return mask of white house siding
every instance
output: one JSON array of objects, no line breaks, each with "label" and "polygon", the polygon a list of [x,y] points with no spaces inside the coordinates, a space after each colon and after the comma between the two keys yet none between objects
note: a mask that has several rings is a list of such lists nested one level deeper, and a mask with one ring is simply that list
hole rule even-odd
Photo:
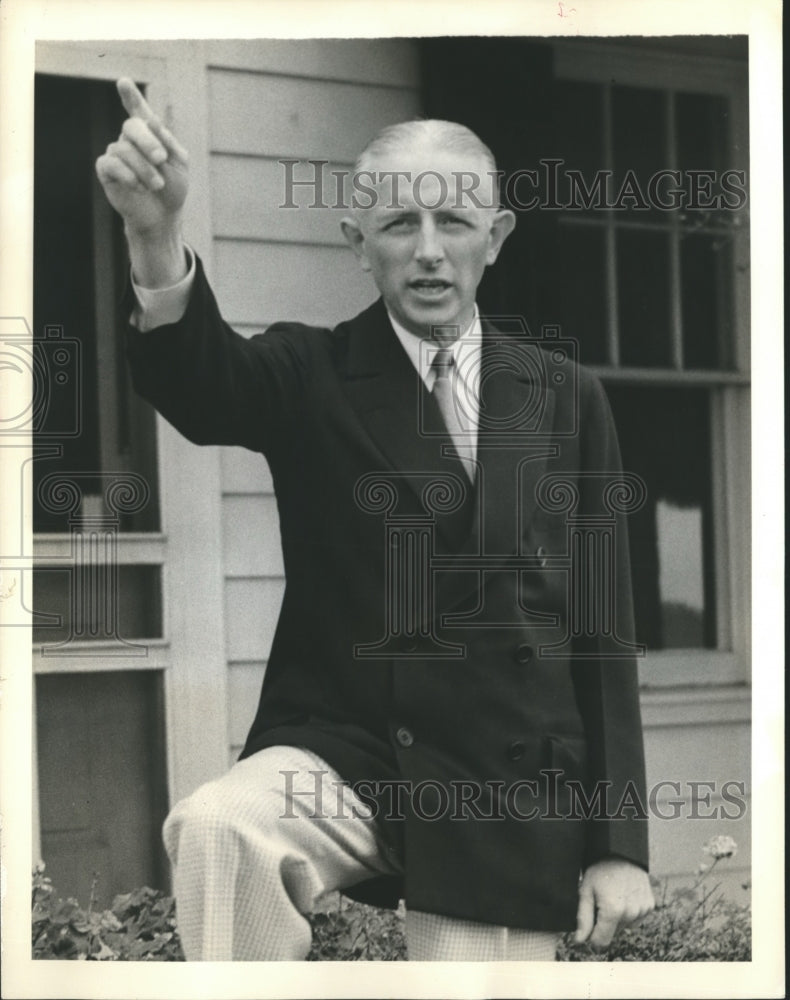
[{"label": "white house siding", "polygon": [[[746,897],[742,884],[750,882],[751,825],[750,768],[751,750],[750,701],[748,688],[726,687],[715,688],[671,688],[660,691],[644,691],[642,696],[648,787],[657,790],[657,806],[651,809],[650,841],[652,870],[658,875],[666,876],[673,882],[688,882],[689,873],[695,872],[700,863],[710,863],[711,858],[702,853],[702,844],[714,835],[725,834],[734,838],[738,846],[738,855],[718,864],[715,875],[730,892],[733,899],[743,901]],[[732,818],[741,811],[740,807],[722,800],[720,791],[727,782],[744,782],[745,812],[739,819]],[[670,801],[682,799],[681,818],[662,818],[655,814],[672,817],[675,811]],[[666,783],[675,782],[681,785],[681,795]],[[739,790],[730,784],[731,794],[740,798]]]}]

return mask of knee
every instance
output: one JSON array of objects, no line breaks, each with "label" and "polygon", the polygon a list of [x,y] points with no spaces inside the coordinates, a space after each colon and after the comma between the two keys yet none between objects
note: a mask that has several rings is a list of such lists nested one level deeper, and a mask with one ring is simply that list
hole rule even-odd
[{"label": "knee", "polygon": [[217,839],[233,833],[241,818],[230,797],[223,793],[221,782],[217,781],[202,785],[189,796],[181,800],[172,808],[163,825],[163,838],[169,854],[173,856],[180,841],[186,836],[191,840],[208,838]]},{"label": "knee", "polygon": [[169,855],[174,862],[181,842],[196,846],[202,844],[220,844],[254,838],[258,846],[276,838],[276,812],[259,789],[243,786],[229,774],[221,778],[204,784],[174,806],[163,824],[163,839]]}]

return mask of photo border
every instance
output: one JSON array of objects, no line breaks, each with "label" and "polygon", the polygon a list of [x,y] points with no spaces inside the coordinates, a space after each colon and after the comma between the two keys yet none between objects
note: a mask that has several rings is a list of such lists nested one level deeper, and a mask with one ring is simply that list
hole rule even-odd
[{"label": "photo border", "polygon": [[[272,963],[202,964],[35,962],[30,958],[30,889],[31,849],[33,710],[29,635],[25,629],[0,629],[2,668],[2,815],[3,995],[9,997],[330,997],[687,996],[783,996],[784,909],[776,888],[783,887],[783,564],[782,241],[781,6],[773,0],[688,3],[620,0],[574,0],[560,18],[556,0],[466,4],[451,0],[403,0],[399,3],[241,0],[139,0],[135,3],[75,0],[5,0],[0,7],[0,123],[3,160],[0,211],[0,315],[32,318],[32,141],[35,41],[119,38],[366,37],[465,34],[517,35],[749,34],[753,425],[752,435],[753,599],[753,960],[748,963],[649,963],[649,969],[624,963],[603,964],[436,963],[426,969],[417,963]],[[31,551],[31,518],[20,508],[19,471],[28,449],[0,447],[0,555],[15,550],[21,525],[27,552]]]}]

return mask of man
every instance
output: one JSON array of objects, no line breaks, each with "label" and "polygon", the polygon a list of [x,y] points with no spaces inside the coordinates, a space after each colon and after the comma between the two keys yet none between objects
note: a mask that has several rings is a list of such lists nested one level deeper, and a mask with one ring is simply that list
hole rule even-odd
[{"label": "man", "polygon": [[[165,825],[182,938],[188,959],[300,959],[310,948],[308,913],[321,893],[336,888],[380,904],[406,898],[409,958],[440,960],[553,959],[559,933],[577,924],[577,938],[598,946],[653,906],[646,869],[643,759],[634,665],[615,636],[582,635],[567,649],[568,574],[556,570],[566,553],[566,516],[542,496],[552,483],[570,485],[579,510],[596,517],[595,483],[619,472],[616,441],[603,391],[588,374],[565,365],[549,379],[542,360],[477,316],[475,290],[515,224],[514,214],[497,206],[494,157],[471,131],[449,122],[414,122],[388,128],[364,150],[356,169],[369,191],[342,225],[348,242],[382,294],[379,302],[333,330],[282,323],[247,341],[224,325],[200,264],[181,239],[181,212],[187,192],[187,155],[128,79],[118,85],[129,118],[96,167],[108,199],[124,219],[134,286],[128,347],[135,387],[193,442],[241,445],[264,454],[272,470],[280,516],[287,585],[257,715],[238,764],[175,807]],[[629,635],[628,557],[621,529],[612,584],[619,634]],[[602,789],[609,796],[600,815],[568,808],[572,790],[589,804]]]}]

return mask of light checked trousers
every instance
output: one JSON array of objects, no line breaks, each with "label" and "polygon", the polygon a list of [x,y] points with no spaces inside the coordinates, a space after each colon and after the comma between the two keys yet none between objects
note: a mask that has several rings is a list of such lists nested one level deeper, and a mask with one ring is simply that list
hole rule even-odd
[{"label": "light checked trousers", "polygon": [[[369,809],[320,757],[302,748],[275,745],[236,763],[226,775],[202,786],[175,806],[164,824],[165,845],[172,864],[179,932],[187,960],[226,961],[303,960],[311,947],[311,930],[307,916],[324,893],[356,884],[372,876],[399,872],[399,862],[388,854]],[[508,928],[407,910],[405,928],[409,960],[430,961],[554,961],[559,934]]]}]

